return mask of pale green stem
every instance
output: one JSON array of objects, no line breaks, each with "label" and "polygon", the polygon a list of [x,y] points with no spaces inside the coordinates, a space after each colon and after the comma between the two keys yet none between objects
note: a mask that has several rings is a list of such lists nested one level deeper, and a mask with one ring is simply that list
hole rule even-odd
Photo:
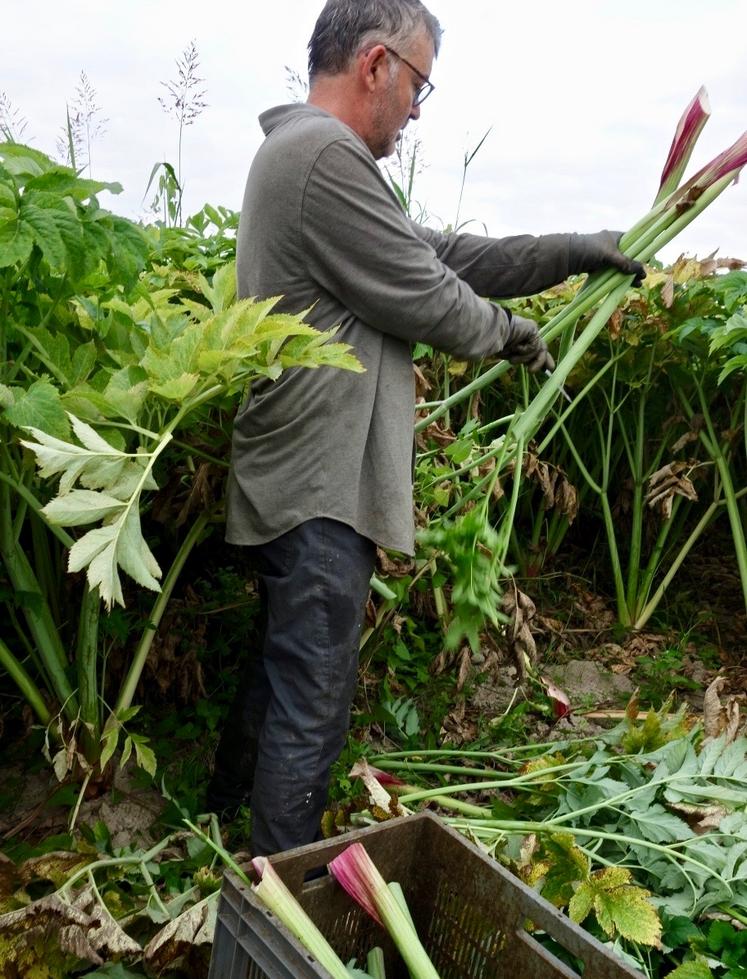
[{"label": "pale green stem", "polygon": [[94,871],[116,867],[131,866],[138,866],[142,863],[149,863],[175,840],[184,835],[181,831],[170,835],[161,841],[144,854],[107,858],[89,863],[75,872],[57,889],[57,893],[65,897],[78,881]]},{"label": "pale green stem", "polygon": [[211,516],[210,512],[203,512],[198,516],[181,545],[165,579],[162,588],[155,601],[149,619],[138,644],[131,664],[121,689],[115,708],[115,714],[131,706],[133,698],[155,636],[181,571],[192,549],[199,539]]},{"label": "pale green stem", "polygon": [[[581,827],[562,824],[562,830],[573,835],[642,847],[661,853],[671,860],[691,864],[722,884],[729,885],[718,873],[701,861],[685,853],[680,852],[674,847],[655,843],[646,839]],[[557,820],[552,819],[544,822],[485,820],[480,822],[480,827],[490,827],[507,834],[551,833],[556,832],[559,827]],[[464,829],[471,829],[471,821],[447,817],[446,821],[455,828]],[[693,836],[692,840],[683,842],[695,842],[704,838]]]},{"label": "pale green stem", "polygon": [[[631,536],[628,560],[628,567],[626,597],[626,608],[629,614],[634,615],[633,611],[637,606],[638,588],[643,541],[644,475],[644,462],[646,411],[647,399],[646,390],[640,392],[635,418],[635,440],[632,450],[632,466],[633,488]],[[650,364],[648,381],[650,382]],[[625,426],[620,418],[620,424]]]}]

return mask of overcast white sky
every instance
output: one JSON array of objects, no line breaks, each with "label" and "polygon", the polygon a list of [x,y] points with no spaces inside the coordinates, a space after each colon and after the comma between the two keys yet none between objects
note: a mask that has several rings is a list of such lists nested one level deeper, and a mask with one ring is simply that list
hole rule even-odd
[{"label": "overcast white sky", "polygon": [[[747,0],[533,0],[432,0],[430,6],[445,28],[442,51],[431,76],[436,88],[413,129],[421,141],[425,170],[418,176],[415,197],[426,205],[435,227],[455,220],[464,156],[490,127],[490,135],[468,171],[460,218],[484,223],[491,235],[627,228],[649,209],[679,115],[702,83],[710,94],[712,112],[690,168],[698,169],[747,129]],[[239,209],[248,165],[262,137],[255,117],[265,108],[288,100],[286,64],[305,76],[306,44],[323,0],[209,1],[203,0],[66,0],[4,0],[0,56],[0,88],[28,121],[25,141],[53,153],[82,69],[88,74],[108,122],[106,134],[93,145],[92,176],[124,184],[123,196],[101,199],[104,205],[134,218],[143,213],[142,198],[153,163],[176,160],[177,126],[159,107],[160,82],[174,77],[176,59],[193,38],[197,42],[209,106],[184,136],[185,208],[192,212],[207,202]],[[659,257],[669,261],[681,253],[747,257],[747,178],[727,191]]]}]

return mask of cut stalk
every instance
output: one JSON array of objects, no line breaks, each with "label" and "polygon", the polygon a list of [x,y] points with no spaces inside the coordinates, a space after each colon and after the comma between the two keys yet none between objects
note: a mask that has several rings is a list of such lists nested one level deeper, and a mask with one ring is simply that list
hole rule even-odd
[{"label": "cut stalk", "polygon": [[408,968],[412,979],[440,979],[418,937],[409,914],[403,911],[397,899],[389,888],[361,843],[353,843],[328,865],[329,871],[354,900],[376,920],[387,928]]}]

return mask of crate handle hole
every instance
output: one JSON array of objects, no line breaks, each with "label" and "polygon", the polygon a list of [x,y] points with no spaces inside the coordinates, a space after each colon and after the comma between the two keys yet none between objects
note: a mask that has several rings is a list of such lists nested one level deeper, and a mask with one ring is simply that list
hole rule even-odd
[{"label": "crate handle hole", "polygon": [[304,876],[304,884],[324,877],[329,876],[329,872],[325,863],[321,865],[307,870]]}]

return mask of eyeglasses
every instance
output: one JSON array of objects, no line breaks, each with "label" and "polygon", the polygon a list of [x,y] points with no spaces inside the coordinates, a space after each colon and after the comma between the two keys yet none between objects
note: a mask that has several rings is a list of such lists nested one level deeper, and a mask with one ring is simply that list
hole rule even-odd
[{"label": "eyeglasses", "polygon": [[422,83],[417,90],[413,99],[413,106],[420,106],[425,100],[433,91],[435,87],[426,76],[422,74],[419,70],[397,52],[386,45],[382,45],[389,54],[393,55],[402,62],[420,79]]}]

